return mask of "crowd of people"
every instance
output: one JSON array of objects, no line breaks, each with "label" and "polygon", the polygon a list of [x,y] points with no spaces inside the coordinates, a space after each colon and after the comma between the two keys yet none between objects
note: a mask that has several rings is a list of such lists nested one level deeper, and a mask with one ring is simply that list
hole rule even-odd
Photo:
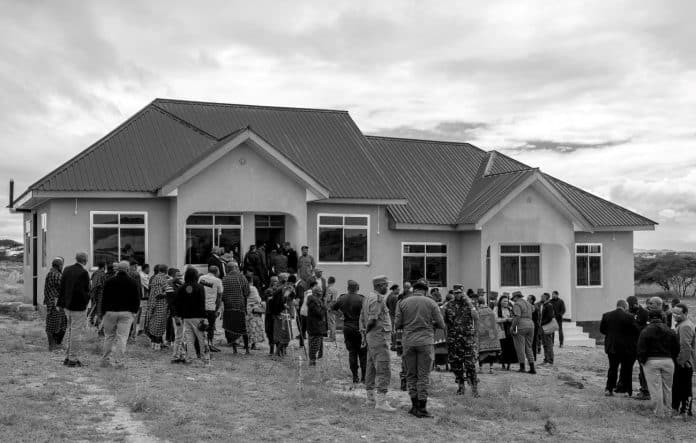
[{"label": "crowd of people", "polygon": [[[221,321],[226,344],[236,353],[241,346],[247,355],[267,339],[270,356],[283,359],[293,338],[298,341],[312,367],[323,357],[325,340],[335,341],[337,317],[343,317],[343,333],[353,384],[365,384],[367,406],[386,411],[395,411],[387,400],[393,351],[401,357],[400,388],[409,393],[412,404],[409,414],[423,418],[431,417],[427,407],[430,371],[443,365],[453,373],[458,395],[464,395],[468,383],[473,397],[478,397],[479,374],[484,364],[500,363],[503,370],[510,370],[510,364],[519,364],[519,372],[536,374],[537,356],[543,351],[543,365],[553,365],[555,333],[563,347],[562,325],[565,306],[557,291],[542,294],[538,303],[534,295],[523,296],[522,292],[504,293],[488,301],[485,293],[455,285],[444,297],[424,279],[390,287],[387,276],[374,277],[369,295],[362,295],[357,281],[348,280],[346,293],[341,295],[332,276],[326,279],[305,245],[293,261],[287,259],[288,244],[274,252],[272,261],[263,260],[264,251],[252,247],[241,264],[214,252],[203,275],[191,266],[183,272],[163,264],[155,265],[151,276],[147,264],[139,268],[135,262],[101,263],[90,279],[86,254],[78,252],[75,264],[64,268],[62,258],[54,259],[45,284],[46,328],[50,350],[60,348],[65,337],[65,366],[81,366],[80,337],[88,323],[97,328],[105,343],[101,364],[121,368],[128,340],[145,333],[154,352],[171,347],[171,363],[210,365],[211,353],[221,352],[214,342],[217,320]],[[681,414],[691,414],[691,375],[695,358],[694,327],[687,318],[687,307],[677,302],[668,316],[653,298],[645,311],[633,296],[603,317],[601,327],[610,361],[606,395],[623,392],[632,395],[631,378],[635,359],[640,365],[641,398],[655,398],[660,415],[668,404]],[[619,365],[622,371],[617,384],[616,379]],[[677,333],[664,325],[671,322]]]}]

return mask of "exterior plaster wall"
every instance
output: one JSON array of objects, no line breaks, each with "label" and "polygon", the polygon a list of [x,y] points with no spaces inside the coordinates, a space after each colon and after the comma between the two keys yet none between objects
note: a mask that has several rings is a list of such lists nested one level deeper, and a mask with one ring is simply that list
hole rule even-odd
[{"label": "exterior plaster wall", "polygon": [[[579,232],[575,234],[575,242],[580,243],[602,243],[602,286],[595,288],[575,287],[576,277],[576,267],[573,266],[572,284],[575,288],[573,299],[574,306],[577,306],[577,315],[572,319],[580,321],[600,321],[603,313],[615,309],[617,301],[634,294],[634,279],[633,232],[607,232],[591,233]],[[573,248],[572,253],[572,262],[575,263],[575,252]]]},{"label": "exterior plaster wall", "polygon": [[[487,247],[491,246],[491,260],[490,267],[491,291],[506,292],[521,291],[524,295],[533,294],[539,299],[542,293],[557,290],[566,304],[567,309],[566,316],[575,319],[571,294],[571,254],[574,242],[574,231],[572,222],[540,193],[533,186],[525,189],[482,226],[481,253],[484,263],[482,270],[482,280],[485,281],[485,260]],[[500,244],[539,244],[541,248],[541,256],[540,285],[532,287],[502,287],[500,281]]]},{"label": "exterior plaster wall", "polygon": [[[462,250],[463,245],[474,248],[476,233],[449,231],[396,230],[388,228],[389,221],[385,206],[345,204],[311,203],[308,206],[307,231],[308,245],[310,249],[310,254],[314,256],[325,277],[335,276],[338,289],[345,292],[347,280],[351,279],[359,282],[362,294],[367,294],[371,289],[372,277],[383,274],[396,284],[403,285],[402,242],[430,242],[447,244],[447,285],[451,287],[454,283],[462,283],[465,273],[462,265],[472,263],[470,256],[478,254],[478,249]],[[318,250],[318,216],[320,214],[344,214],[369,215],[369,264],[331,263],[319,263]],[[299,245],[292,245],[299,251]],[[465,236],[468,240],[466,242],[462,240]]]},{"label": "exterior plaster wall", "polygon": [[[65,259],[65,265],[72,265],[76,252],[85,252],[89,255],[88,266],[96,266],[92,261],[91,250],[90,215],[91,211],[128,211],[147,212],[147,251],[146,260],[150,263],[167,263],[170,256],[169,213],[170,200],[164,199],[76,199],[53,199],[37,209],[38,221],[39,248],[31,254],[38,253],[38,276],[37,281],[38,303],[42,305],[45,276],[54,257],[61,256]],[[42,267],[41,258],[41,218],[40,213],[47,213],[47,237],[46,252],[47,258],[46,267]],[[32,302],[31,256],[29,261],[25,260],[25,274],[24,297],[27,302]],[[25,214],[25,221],[29,218],[31,214]]]},{"label": "exterior plaster wall", "polygon": [[183,269],[185,258],[185,227],[187,216],[197,212],[226,212],[242,214],[241,252],[242,256],[255,239],[254,214],[286,214],[286,240],[295,245],[306,243],[307,206],[306,199],[306,188],[292,176],[273,165],[259,154],[256,148],[245,143],[237,147],[179,187],[175,211],[176,215],[170,220],[177,239],[173,244],[175,250],[172,262]]}]

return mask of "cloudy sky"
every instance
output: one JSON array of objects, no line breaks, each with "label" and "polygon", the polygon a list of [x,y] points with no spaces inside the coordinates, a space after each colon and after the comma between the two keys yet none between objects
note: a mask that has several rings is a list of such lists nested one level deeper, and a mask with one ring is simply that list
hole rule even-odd
[{"label": "cloudy sky", "polygon": [[[0,190],[14,177],[18,192],[111,130],[156,97],[238,103],[347,109],[364,133],[468,141],[486,149],[496,149],[661,223],[655,232],[636,233],[635,248],[696,249],[696,50],[695,2],[645,1],[549,2],[499,1],[477,2],[353,1],[338,2],[236,1],[204,2],[0,1],[0,152]],[[0,214],[0,237],[21,238],[21,221],[4,210]]]}]

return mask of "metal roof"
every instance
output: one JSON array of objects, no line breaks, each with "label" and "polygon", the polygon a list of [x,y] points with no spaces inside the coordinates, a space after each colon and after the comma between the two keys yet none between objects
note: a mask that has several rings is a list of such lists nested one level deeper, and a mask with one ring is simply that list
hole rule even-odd
[{"label": "metal roof", "polygon": [[467,200],[460,212],[457,221],[458,224],[474,224],[513,190],[534,173],[535,169],[528,169],[478,177],[475,188]]}]

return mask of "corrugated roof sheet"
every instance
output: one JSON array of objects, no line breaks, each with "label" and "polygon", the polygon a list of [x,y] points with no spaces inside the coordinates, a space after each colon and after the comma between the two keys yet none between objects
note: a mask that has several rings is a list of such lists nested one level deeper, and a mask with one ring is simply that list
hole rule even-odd
[{"label": "corrugated roof sheet", "polygon": [[338,111],[193,102],[157,99],[153,104],[219,139],[240,128],[248,126],[300,167],[330,189],[330,197],[351,198],[370,198],[381,199],[404,198],[403,194],[394,193],[394,187],[387,184],[371,155],[368,142],[346,111]]},{"label": "corrugated roof sheet", "polygon": [[180,123],[164,112],[149,105],[118,128],[60,167],[33,185],[30,189],[49,191],[127,191],[154,192],[170,177],[176,165],[184,164],[199,156],[214,144],[216,140]]},{"label": "corrugated roof sheet", "polygon": [[543,174],[549,181],[575,208],[581,212],[594,227],[603,227],[608,228],[612,227],[633,226],[653,226],[658,223],[620,206],[589,193],[569,184],[547,174]]},{"label": "corrugated roof sheet", "polygon": [[480,164],[487,156],[486,152],[468,143],[456,143],[368,136],[374,156],[394,190],[406,196],[409,204],[388,206],[388,210],[398,223],[428,224],[451,224],[455,223],[460,210],[465,201]]},{"label": "corrugated roof sheet", "polygon": [[457,221],[458,224],[474,224],[514,189],[518,187],[522,182],[533,174],[536,170],[527,168],[529,169],[484,176],[478,178],[475,187],[459,214]]}]

